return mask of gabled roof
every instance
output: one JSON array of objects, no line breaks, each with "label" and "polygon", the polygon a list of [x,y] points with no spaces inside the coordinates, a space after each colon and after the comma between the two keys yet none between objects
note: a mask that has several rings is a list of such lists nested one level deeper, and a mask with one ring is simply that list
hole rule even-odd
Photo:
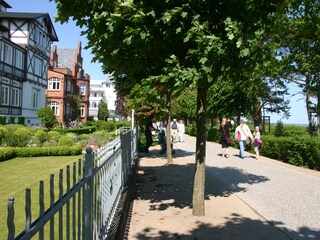
[{"label": "gabled roof", "polygon": [[10,19],[8,18],[15,19],[24,19],[28,20],[28,19],[32,20],[36,20],[40,18],[44,18],[45,23],[47,28],[48,28],[48,32],[50,35],[50,40],[53,41],[58,41],[58,38],[56,33],[52,22],[49,14],[47,13],[38,13],[20,12],[0,12],[0,19],[3,18]]},{"label": "gabled roof", "polygon": [[0,5],[1,5],[6,8],[12,8],[6,1],[2,0],[0,0]]}]

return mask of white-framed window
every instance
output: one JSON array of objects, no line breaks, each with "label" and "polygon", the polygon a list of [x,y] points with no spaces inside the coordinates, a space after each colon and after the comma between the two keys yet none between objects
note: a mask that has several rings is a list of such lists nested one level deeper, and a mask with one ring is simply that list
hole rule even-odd
[{"label": "white-framed window", "polygon": [[83,117],[85,116],[85,107],[84,106],[80,106],[79,113],[80,116]]},{"label": "white-framed window", "polygon": [[12,63],[13,55],[13,50],[12,46],[8,45],[9,44],[4,44],[4,58],[3,58],[5,63],[12,65],[13,61]]},{"label": "white-framed window", "polygon": [[24,61],[24,57],[23,52],[17,50],[15,56],[16,54],[15,62],[15,66],[20,69],[23,69]]},{"label": "white-framed window", "polygon": [[32,91],[32,107],[35,108],[39,108],[40,100],[40,89],[33,88]]},{"label": "white-framed window", "polygon": [[48,90],[60,90],[60,79],[58,78],[50,78],[48,81]]},{"label": "white-framed window", "polygon": [[39,76],[43,75],[42,74],[42,62],[40,58],[35,57],[35,62],[34,60],[35,68],[35,74]]},{"label": "white-framed window", "polygon": [[16,88],[12,88],[12,93],[11,97],[12,101],[12,106],[20,106],[20,89]]},{"label": "white-framed window", "polygon": [[50,107],[53,111],[55,116],[59,116],[60,114],[60,104],[57,102],[51,102],[49,105]]},{"label": "white-framed window", "polygon": [[1,91],[1,104],[4,105],[9,105],[9,86],[3,85],[2,84]]},{"label": "white-framed window", "polygon": [[78,94],[83,95],[85,95],[85,89],[86,85],[84,84],[80,84],[80,93]]},{"label": "white-framed window", "polygon": [[96,102],[92,102],[92,108],[97,108],[97,103]]}]

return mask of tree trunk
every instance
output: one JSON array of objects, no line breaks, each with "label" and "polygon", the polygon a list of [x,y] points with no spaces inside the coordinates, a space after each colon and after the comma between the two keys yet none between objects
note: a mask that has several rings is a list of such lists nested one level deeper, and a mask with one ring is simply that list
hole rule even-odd
[{"label": "tree trunk", "polygon": [[320,123],[320,79],[318,79],[318,83],[317,90],[318,90],[317,95],[317,127],[316,125],[317,131],[317,136],[320,136],[320,127],[319,129]]},{"label": "tree trunk", "polygon": [[205,206],[204,202],[205,192],[205,164],[206,142],[206,113],[207,87],[207,80],[203,85],[199,84],[197,94],[197,134],[196,145],[195,168],[194,184],[193,195],[193,216],[205,216]]},{"label": "tree trunk", "polygon": [[260,130],[263,134],[265,131],[265,127],[262,123],[262,114],[261,107],[260,103],[258,103],[254,105],[254,110],[253,108],[252,116],[254,123],[254,127],[257,126],[261,127],[260,128]]},{"label": "tree trunk", "polygon": [[170,126],[171,122],[171,95],[169,92],[167,95],[167,106],[168,116],[168,120],[166,128],[166,148],[167,160],[167,164],[169,164],[173,163],[172,151],[171,142],[171,130]]},{"label": "tree trunk", "polygon": [[313,134],[313,128],[312,113],[310,109],[309,103],[310,99],[310,95],[308,90],[307,89],[305,97],[306,99],[305,98],[306,102],[306,107],[308,119],[308,132],[311,134]]}]

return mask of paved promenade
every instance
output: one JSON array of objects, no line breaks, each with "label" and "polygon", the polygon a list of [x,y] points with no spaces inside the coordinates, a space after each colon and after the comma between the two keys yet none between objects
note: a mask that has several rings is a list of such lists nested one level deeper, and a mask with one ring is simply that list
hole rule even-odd
[{"label": "paved promenade", "polygon": [[252,154],[247,153],[246,159],[240,159],[237,155],[239,150],[231,148],[228,159],[220,157],[220,144],[207,142],[206,165],[206,175],[205,216],[197,217],[192,215],[192,199],[195,153],[195,137],[185,136],[185,142],[174,144],[175,153],[173,165],[166,165],[166,157],[159,154],[159,146],[153,147],[148,155],[141,155],[137,178],[135,198],[132,208],[127,239],[241,239],[273,239],[285,240],[320,239],[320,172],[312,171],[282,163],[278,161],[263,157],[258,160],[254,159]]}]

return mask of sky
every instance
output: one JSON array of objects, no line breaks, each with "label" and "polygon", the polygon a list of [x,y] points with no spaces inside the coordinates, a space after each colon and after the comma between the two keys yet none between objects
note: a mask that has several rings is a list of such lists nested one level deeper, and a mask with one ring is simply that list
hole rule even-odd
[{"label": "sky", "polygon": [[103,80],[107,78],[107,75],[104,74],[101,69],[101,64],[97,63],[91,63],[93,56],[90,50],[84,49],[88,41],[84,36],[80,36],[81,29],[72,21],[68,21],[68,23],[62,24],[55,22],[54,16],[57,12],[56,5],[54,1],[44,0],[5,0],[12,8],[7,10],[10,12],[28,12],[45,13],[49,13],[59,40],[58,42],[53,42],[53,45],[57,45],[58,49],[68,48],[73,49],[77,48],[78,41],[81,41],[82,45],[83,69],[84,67],[85,73],[89,73],[91,80]]},{"label": "sky", "polygon": [[[88,42],[85,36],[80,35],[81,30],[74,22],[70,20],[69,22],[62,25],[54,20],[54,15],[57,13],[55,1],[43,0],[5,0],[12,8],[7,11],[14,12],[32,12],[49,13],[50,16],[59,39],[59,42],[54,42],[53,45],[57,45],[58,48],[69,48],[76,49],[78,41],[82,41],[82,52],[83,62],[85,73],[89,74],[92,80],[103,80],[107,78],[107,75],[103,74],[101,68],[101,64],[97,63],[92,63],[91,61],[93,57],[90,50],[85,50],[84,48]],[[290,94],[294,96],[285,97],[290,100],[290,104],[291,110],[290,109],[291,116],[287,119],[282,118],[282,115],[272,114],[265,113],[272,118],[270,118],[271,123],[275,123],[280,120],[285,124],[308,124],[307,116],[304,98],[301,94],[296,94],[299,90],[293,86],[290,86]]]}]

